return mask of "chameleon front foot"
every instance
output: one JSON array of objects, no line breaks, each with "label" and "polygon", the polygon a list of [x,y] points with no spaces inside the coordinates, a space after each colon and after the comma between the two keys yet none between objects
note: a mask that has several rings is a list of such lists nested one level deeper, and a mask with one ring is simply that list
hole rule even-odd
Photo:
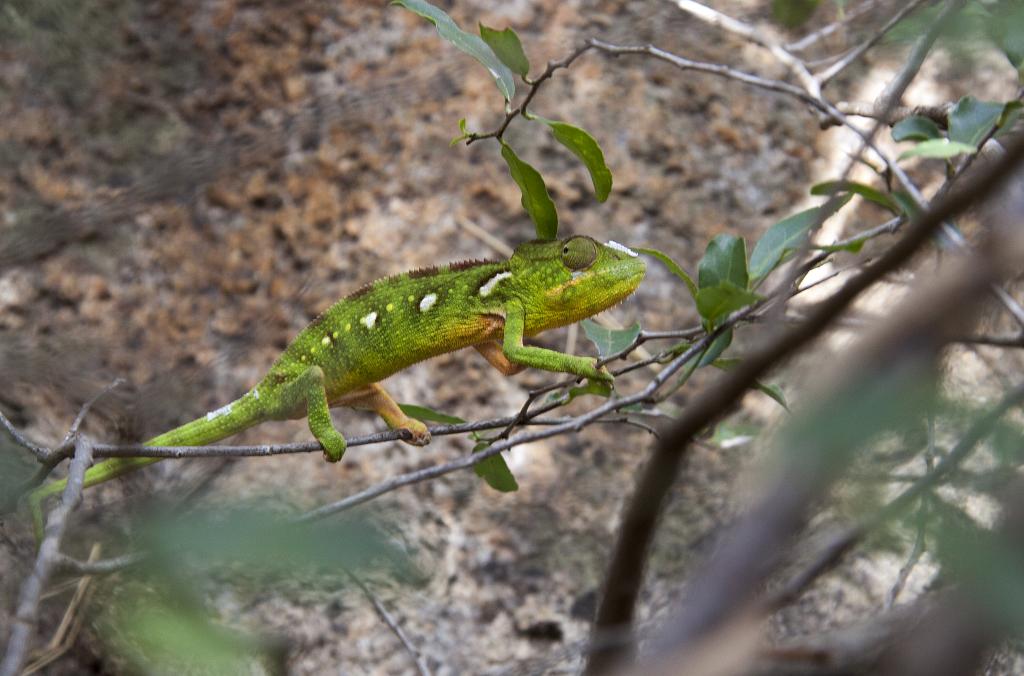
[{"label": "chameleon front foot", "polygon": [[323,449],[324,458],[328,462],[339,462],[347,448],[347,443],[342,435],[332,428],[327,433],[323,433],[316,438],[320,443]]},{"label": "chameleon front foot", "polygon": [[403,423],[395,428],[400,431],[408,434],[409,438],[403,438],[402,440],[407,443],[416,446],[425,446],[429,444],[431,440],[431,436],[425,424],[421,421],[410,418],[407,418]]}]

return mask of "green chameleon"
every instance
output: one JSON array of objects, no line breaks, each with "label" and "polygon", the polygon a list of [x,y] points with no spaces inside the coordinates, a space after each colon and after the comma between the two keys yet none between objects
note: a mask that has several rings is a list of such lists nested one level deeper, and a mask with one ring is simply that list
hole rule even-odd
[{"label": "green chameleon", "polygon": [[[618,303],[636,289],[645,274],[645,264],[632,250],[613,241],[603,245],[584,235],[560,240],[527,242],[516,248],[510,259],[503,261],[469,261],[404,273],[372,282],[334,304],[302,330],[257,385],[233,402],[145,442],[152,446],[199,446],[218,441],[264,421],[307,417],[309,429],[322,446],[327,461],[338,462],[346,450],[346,440],[332,424],[329,408],[336,405],[375,411],[392,429],[403,431],[407,442],[421,447],[431,440],[425,424],[406,415],[378,382],[424,359],[471,346],[504,375],[513,375],[527,366],[604,381],[613,379],[606,369],[595,367],[595,360],[524,344],[524,338],[592,316]],[[156,462],[160,458],[118,458],[99,463],[85,473],[86,488]],[[38,488],[28,497],[37,533],[41,532],[43,500],[62,491],[66,482],[61,479]]]}]

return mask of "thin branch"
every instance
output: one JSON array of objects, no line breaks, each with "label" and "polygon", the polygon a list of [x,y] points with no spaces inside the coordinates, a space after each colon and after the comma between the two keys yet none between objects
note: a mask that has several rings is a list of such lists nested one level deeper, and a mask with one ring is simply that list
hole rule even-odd
[{"label": "thin branch", "polygon": [[32,441],[22,434],[9,420],[0,410],[0,423],[17,445],[21,446],[34,454],[41,461],[49,455],[50,451],[49,449]]},{"label": "thin branch", "polygon": [[61,572],[82,575],[102,575],[111,574],[139,564],[146,559],[147,554],[140,552],[135,552],[111,558],[85,561],[73,558],[64,554],[60,554],[55,561],[57,569]]},{"label": "thin branch", "polygon": [[796,41],[786,44],[785,48],[790,52],[802,51],[812,46],[823,39],[844,28],[857,18],[874,8],[876,0],[865,0],[865,1],[847,10],[842,18],[811,33]]},{"label": "thin branch", "polygon": [[849,66],[857,60],[880,40],[897,24],[912,12],[930,0],[913,0],[907,3],[890,18],[882,27],[869,38],[845,54],[841,59],[831,66],[816,74],[816,78],[819,83],[823,87]]},{"label": "thin branch", "polygon": [[795,57],[780,44],[750,25],[737,20],[693,0],[671,0],[677,7],[709,24],[740,36],[767,49],[773,56],[796,76],[810,95],[816,98],[821,98],[820,84],[801,60]]},{"label": "thin branch", "polygon": [[491,132],[481,134],[471,133],[466,138],[466,146],[476,141],[488,138],[495,138],[500,141],[509,125],[515,117],[520,116],[528,117],[527,108],[544,82],[551,78],[557,69],[568,68],[578,58],[593,46],[589,41],[578,47],[566,57],[560,61],[548,62],[544,71],[535,80],[527,80],[530,88],[522,103],[514,109],[508,110],[504,119],[497,129]]},{"label": "thin branch", "polygon": [[92,461],[92,444],[85,436],[78,436],[75,441],[75,450],[69,471],[68,480],[59,505],[50,513],[33,570],[22,586],[17,610],[4,659],[0,666],[0,676],[18,676],[25,662],[29,644],[39,612],[39,606],[43,590],[53,570],[59,554],[60,544],[67,527],[68,517],[81,498],[85,473]]},{"label": "thin branch", "polygon": [[[876,119],[881,121],[890,126],[906,118],[916,116],[925,117],[931,120],[944,129],[948,123],[948,114],[956,104],[948,103],[937,105],[895,106],[886,112],[877,103],[851,102],[842,101],[835,104],[837,109],[846,115]],[[838,120],[830,120],[829,124],[839,124]]]},{"label": "thin branch", "polygon": [[614,55],[635,54],[650,56],[666,62],[683,70],[690,70],[712,74],[741,82],[745,84],[795,97],[824,113],[829,113],[828,108],[820,100],[801,88],[782,81],[762,77],[738,70],[722,64],[694,61],[663,50],[651,44],[641,45],[617,45],[591,38],[588,43],[600,51]]},{"label": "thin branch", "polygon": [[411,642],[396,620],[388,611],[377,597],[355,574],[346,569],[345,571],[351,580],[356,584],[371,603],[380,618],[396,636],[412,660],[420,676],[431,676],[431,671],[424,661],[419,650]]}]

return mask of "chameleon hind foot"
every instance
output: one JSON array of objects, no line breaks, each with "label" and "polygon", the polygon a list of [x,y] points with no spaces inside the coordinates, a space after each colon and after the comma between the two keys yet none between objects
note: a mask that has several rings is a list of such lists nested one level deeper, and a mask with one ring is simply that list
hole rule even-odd
[{"label": "chameleon hind foot", "polygon": [[411,418],[404,413],[383,387],[375,383],[346,394],[341,400],[333,403],[339,405],[372,411],[378,414],[388,425],[392,429],[408,433],[409,437],[401,440],[417,447],[426,445],[431,441],[431,436],[425,424],[421,421]]}]

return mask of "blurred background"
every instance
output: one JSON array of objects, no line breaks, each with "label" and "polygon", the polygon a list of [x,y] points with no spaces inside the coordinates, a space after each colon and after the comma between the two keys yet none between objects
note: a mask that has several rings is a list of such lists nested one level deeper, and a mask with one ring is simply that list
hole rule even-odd
[{"label": "blurred background", "polygon": [[[230,401],[256,383],[294,334],[335,300],[377,277],[459,259],[504,257],[506,248],[533,237],[533,229],[494,142],[448,147],[462,117],[472,130],[492,130],[503,118],[503,103],[487,71],[443,41],[421,17],[383,2],[235,0],[3,0],[0,17],[0,407],[20,430],[43,443],[58,443],[80,406],[117,376],[128,383],[99,402],[84,427],[98,441],[139,441]],[[521,490],[501,495],[465,471],[390,493],[359,513],[404,559],[399,567],[366,564],[365,579],[438,673],[573,673],[579,666],[619,515],[653,438],[634,426],[601,426],[517,448],[508,458]],[[562,232],[660,249],[692,271],[711,237],[726,232],[751,239],[809,202],[808,186],[832,177],[852,143],[840,129],[826,130],[795,100],[644,59],[588,53],[539,91],[532,112],[581,125],[600,142],[615,179],[612,195],[603,205],[594,200],[586,170],[556,142],[517,120],[506,139],[543,174],[561,216]],[[166,462],[86,494],[64,551],[84,559],[95,542],[106,542],[105,556],[141,534],[130,518],[154,494],[186,511],[242,502],[276,514],[313,508],[403,472],[464,456],[474,443],[465,437],[443,437],[423,449],[392,443],[351,449],[339,465],[325,465],[317,454],[226,461],[210,459]],[[279,641],[288,673],[408,673],[411,663],[366,596],[349,579],[249,581],[236,570],[191,589],[216,621]],[[626,44],[651,43],[687,56],[785,78],[780,66],[748,43],[696,20],[666,1],[492,2],[461,0],[440,4],[463,28],[513,26],[534,66],[562,58],[589,36]],[[663,523],[641,603],[641,622],[660,616],[678,596],[678,582],[744,502],[741,469],[759,456],[757,447],[708,439],[693,448]],[[477,353],[464,350],[417,366],[388,381],[394,398],[470,419],[513,414],[530,388],[552,381],[540,371],[500,380]],[[772,627],[782,637],[871,613],[885,600],[906,554],[899,540],[852,558]],[[147,600],[147,582],[114,579],[98,585],[74,642],[44,673],[117,673],[139,667],[99,609]],[[991,54],[949,49],[929,59],[906,101],[937,103],[1016,91],[1014,71]],[[638,294],[609,313],[619,322],[657,331],[695,326],[700,319],[679,281],[654,261]],[[19,586],[34,558],[30,529],[23,515],[6,515],[0,525],[0,635],[6,635]],[[906,56],[906,42],[882,44],[830,87],[833,100],[872,100]],[[979,401],[1021,362],[980,351],[950,366],[950,387]],[[770,2],[728,0],[713,7],[793,38],[835,20],[841,8],[829,1],[797,32],[771,24]],[[774,427],[782,409],[755,391],[731,420],[734,430]],[[839,52],[889,15],[893,4],[880,2],[818,47]],[[242,443],[305,441],[305,421],[261,425],[237,438]],[[884,220],[880,208],[866,204],[833,227],[836,238]],[[334,419],[348,437],[382,429],[374,416],[344,409]],[[59,624],[75,588],[69,586],[43,606],[42,632]],[[561,330],[540,337],[543,346],[595,355],[592,345]],[[31,474],[32,459],[8,445],[1,469],[9,481]],[[790,395],[816,357],[807,353],[794,370],[773,378]],[[670,403],[683,408],[714,375],[701,371]],[[736,333],[739,353],[759,339],[754,324]],[[628,393],[648,381],[643,369],[616,384]],[[1024,662],[1009,648],[998,673],[1012,673]],[[923,568],[908,583],[919,591],[935,571]],[[570,404],[577,413],[595,405],[585,397]]]}]

